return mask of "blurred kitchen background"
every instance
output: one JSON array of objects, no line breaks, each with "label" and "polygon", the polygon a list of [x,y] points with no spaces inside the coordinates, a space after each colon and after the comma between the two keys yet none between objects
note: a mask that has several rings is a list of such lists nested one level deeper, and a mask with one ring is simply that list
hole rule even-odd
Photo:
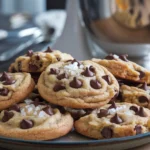
[{"label": "blurred kitchen background", "polygon": [[129,54],[131,59],[147,68],[150,68],[150,6],[150,0],[0,0],[0,71],[6,70],[10,64],[17,56],[25,54],[28,50],[39,51],[44,50],[49,46],[53,49],[58,49],[64,52],[69,53],[79,60],[88,59],[95,57],[104,58],[108,53],[125,54]]}]

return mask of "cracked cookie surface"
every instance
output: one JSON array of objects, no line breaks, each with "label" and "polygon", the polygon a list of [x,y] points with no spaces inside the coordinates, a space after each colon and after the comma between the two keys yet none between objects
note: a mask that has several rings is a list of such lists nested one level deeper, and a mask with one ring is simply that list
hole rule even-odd
[{"label": "cracked cookie surface", "polygon": [[64,62],[60,62],[53,64],[51,64],[41,75],[38,82],[38,89],[41,96],[46,100],[54,104],[72,108],[95,108],[99,106],[101,106],[107,103],[117,94],[119,90],[119,86],[117,81],[115,78],[108,70],[101,66],[91,61],[85,61],[79,62],[75,60]]},{"label": "cracked cookie surface", "polygon": [[60,61],[72,60],[74,58],[70,55],[65,53],[63,53],[57,50],[52,50],[48,47],[49,48],[45,51],[38,52],[34,52],[31,50],[29,50],[27,54],[23,56],[19,56],[15,61],[15,62],[11,64],[9,68],[9,72],[31,72],[29,73],[41,72],[45,70],[47,66],[53,63]]},{"label": "cracked cookie surface", "polygon": [[85,136],[97,139],[110,138],[120,137],[136,135],[139,134],[149,132],[149,125],[150,123],[149,119],[150,115],[150,110],[146,109],[148,108],[141,107],[135,104],[125,103],[116,103],[112,102],[112,104],[108,104],[91,112],[91,114],[85,116],[80,118],[79,120],[75,121],[75,127],[76,131]]},{"label": "cracked cookie surface", "polygon": [[141,66],[135,63],[130,61],[127,59],[127,55],[122,55],[118,56],[118,55],[111,54],[105,57],[107,58],[104,59],[91,59],[95,62],[105,67],[116,77],[123,79],[130,80],[136,82],[142,83],[147,82],[145,83],[150,84],[150,71],[149,71]]},{"label": "cracked cookie surface", "polygon": [[73,120],[69,113],[62,114],[58,109],[52,109],[50,105],[43,102],[41,102],[37,100],[26,99],[23,103],[16,104],[12,106],[6,110],[1,111],[0,116],[0,135],[2,136],[31,140],[48,140],[57,138],[62,136],[68,133],[72,128],[73,124]]},{"label": "cracked cookie surface", "polygon": [[25,98],[31,93],[34,88],[35,84],[29,73],[10,73],[2,72],[4,73],[0,74],[0,110],[7,108],[13,104],[14,104],[21,101]]}]

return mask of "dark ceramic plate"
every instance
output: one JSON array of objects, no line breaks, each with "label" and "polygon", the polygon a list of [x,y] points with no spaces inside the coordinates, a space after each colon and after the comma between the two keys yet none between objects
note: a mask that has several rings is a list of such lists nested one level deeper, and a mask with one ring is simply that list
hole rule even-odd
[{"label": "dark ceramic plate", "polygon": [[117,150],[123,150],[140,146],[146,144],[150,142],[150,131],[149,133],[141,134],[134,136],[125,137],[121,138],[117,138],[100,140],[94,140],[80,135],[73,131],[74,132],[72,132],[65,136],[56,140],[46,141],[40,141],[26,140],[16,139],[12,138],[0,137],[0,147],[15,150],[59,150],[65,150],[69,149],[74,150]]}]

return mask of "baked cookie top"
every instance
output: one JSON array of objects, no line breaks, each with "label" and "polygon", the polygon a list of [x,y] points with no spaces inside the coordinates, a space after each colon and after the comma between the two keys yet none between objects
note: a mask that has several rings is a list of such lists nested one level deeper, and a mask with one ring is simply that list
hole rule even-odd
[{"label": "baked cookie top", "polygon": [[115,77],[119,77],[120,78],[129,80],[141,83],[147,82],[145,83],[150,84],[150,71],[149,71],[141,66],[133,62],[128,60],[127,57],[129,55],[121,55],[119,56],[114,54],[110,54],[104,59],[92,59],[92,61],[96,62],[101,65],[107,68]]},{"label": "baked cookie top", "polygon": [[117,81],[115,78],[108,70],[101,66],[91,61],[85,61],[79,62],[75,60],[64,62],[59,62],[51,65],[47,67],[46,71],[42,73],[38,82],[38,89],[41,96],[48,101],[52,103],[68,107],[75,108],[94,108],[103,105],[107,103],[117,94],[119,90],[119,86]]},{"label": "baked cookie top", "polygon": [[12,106],[6,110],[1,111],[0,116],[0,135],[2,135],[10,137],[14,137],[24,139],[40,140],[44,140],[53,139],[66,134],[66,133],[70,131],[73,125],[73,120],[70,115],[69,113],[62,114],[58,109],[54,109],[48,104],[39,100],[39,98],[35,98],[34,100],[30,99],[27,99],[23,102]]},{"label": "baked cookie top", "polygon": [[132,103],[134,103],[140,106],[141,106],[145,107],[150,108],[150,88],[146,83],[142,83],[135,86],[136,85],[128,85],[122,84],[120,87],[120,97],[121,101]]},{"label": "baked cookie top", "polygon": [[80,133],[86,136],[98,139],[105,138],[110,138],[128,136],[134,135],[142,133],[148,132],[148,129],[147,124],[150,116],[150,112],[147,108],[139,107],[139,106],[135,104],[125,103],[116,103],[112,102],[112,104],[108,104],[100,108],[96,109],[90,114],[86,116],[81,118],[75,122],[75,129]]},{"label": "baked cookie top", "polygon": [[10,106],[14,103],[18,102],[22,100],[30,94],[34,88],[35,85],[33,80],[32,79],[30,74],[28,73],[8,73],[4,72],[0,74],[0,109],[2,109],[6,108]]},{"label": "baked cookie top", "polygon": [[37,72],[41,72],[45,70],[47,66],[53,63],[60,61],[72,60],[74,58],[69,54],[63,53],[58,50],[52,50],[48,47],[46,51],[34,52],[31,50],[29,50],[27,54],[23,56],[19,56],[15,61],[15,62],[10,65],[9,70],[11,72],[30,72],[32,73]]}]

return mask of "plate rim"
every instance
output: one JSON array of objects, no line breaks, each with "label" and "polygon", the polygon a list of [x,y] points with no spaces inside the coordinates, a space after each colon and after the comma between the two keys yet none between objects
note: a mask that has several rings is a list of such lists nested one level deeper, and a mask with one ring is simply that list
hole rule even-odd
[{"label": "plate rim", "polygon": [[97,140],[93,139],[89,139],[92,141],[74,141],[70,142],[66,141],[53,141],[55,140],[49,141],[33,140],[26,140],[15,138],[10,138],[2,136],[0,136],[0,141],[3,140],[1,141],[10,142],[16,142],[26,144],[33,144],[48,145],[56,145],[57,143],[58,147],[60,145],[78,145],[93,144],[101,144],[114,143],[125,142],[129,141],[136,140],[148,137],[150,137],[150,132],[145,133],[132,136],[128,136],[119,138],[101,139]]}]

